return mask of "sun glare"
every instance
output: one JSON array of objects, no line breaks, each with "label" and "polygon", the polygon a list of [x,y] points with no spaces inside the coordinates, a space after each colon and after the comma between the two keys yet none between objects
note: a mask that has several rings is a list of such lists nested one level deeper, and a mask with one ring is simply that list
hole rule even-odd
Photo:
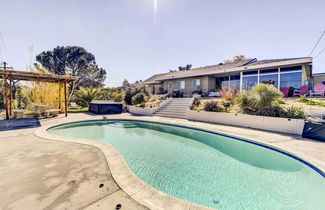
[{"label": "sun glare", "polygon": [[158,0],[154,0],[154,19],[157,24],[158,18]]}]

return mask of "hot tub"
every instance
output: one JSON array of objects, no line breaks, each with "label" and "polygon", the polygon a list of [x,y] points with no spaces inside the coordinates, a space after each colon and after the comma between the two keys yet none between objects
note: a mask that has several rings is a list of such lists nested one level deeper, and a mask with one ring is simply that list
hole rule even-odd
[{"label": "hot tub", "polygon": [[122,113],[123,108],[123,104],[121,103],[110,101],[92,101],[90,104],[89,111],[93,113],[100,114],[118,114]]}]

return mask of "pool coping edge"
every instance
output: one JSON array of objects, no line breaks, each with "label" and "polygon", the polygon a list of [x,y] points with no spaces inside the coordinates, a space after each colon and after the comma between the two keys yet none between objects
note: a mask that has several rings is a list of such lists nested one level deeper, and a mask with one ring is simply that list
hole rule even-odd
[{"label": "pool coping edge", "polygon": [[[70,120],[64,123],[55,123],[51,125],[39,127],[33,132],[38,137],[50,140],[60,141],[83,144],[94,146],[100,150],[104,155],[113,178],[123,191],[139,203],[150,209],[164,209],[168,208],[181,209],[212,209],[207,207],[192,203],[167,194],[156,189],[145,182],[133,173],[133,172],[128,166],[122,155],[109,143],[77,138],[59,136],[53,135],[47,132],[48,129],[61,125],[78,122],[95,121],[103,121],[102,116],[97,119],[79,120],[81,119]],[[278,147],[270,143],[266,143],[255,139],[250,139],[243,136],[230,134],[225,132],[217,132],[211,129],[206,128],[202,128],[202,126],[195,127],[179,122],[179,124],[175,124],[167,122],[162,122],[157,120],[137,119],[133,117],[115,118],[110,117],[106,120],[135,121],[150,122],[198,130],[215,134],[223,135],[232,138],[272,149],[289,156],[302,162],[324,176],[324,169],[312,160],[306,160],[306,158],[302,158],[303,154],[297,154]]]}]

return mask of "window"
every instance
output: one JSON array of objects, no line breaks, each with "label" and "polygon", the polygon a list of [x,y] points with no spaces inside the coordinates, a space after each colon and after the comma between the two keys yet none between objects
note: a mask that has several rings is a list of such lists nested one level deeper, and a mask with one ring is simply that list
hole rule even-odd
[{"label": "window", "polygon": [[246,71],[248,72],[243,72],[243,75],[253,75],[258,74],[258,71]]},{"label": "window", "polygon": [[282,73],[280,76],[280,87],[285,87],[299,89],[302,84],[302,72],[295,72],[291,73]]},{"label": "window", "polygon": [[193,86],[197,87],[200,86],[200,79],[194,79],[196,80],[192,80],[192,82]]},{"label": "window", "polygon": [[251,90],[258,82],[258,76],[251,76],[247,77],[243,77],[243,90]]},{"label": "window", "polygon": [[240,89],[240,75],[233,75],[235,76],[230,76],[230,90],[235,90],[239,91]]},{"label": "window", "polygon": [[270,73],[278,74],[278,69],[264,69],[266,70],[262,70],[261,69],[260,74],[272,74]]},{"label": "window", "polygon": [[288,67],[282,68],[281,67],[280,72],[288,72],[297,71],[301,71],[302,70],[302,66],[294,66],[292,67]]},{"label": "window", "polygon": [[168,89],[172,89],[172,82],[169,82],[168,85]]},{"label": "window", "polygon": [[183,80],[184,81],[179,81],[177,84],[177,89],[185,89],[185,81]]},{"label": "window", "polygon": [[224,90],[228,91],[229,83],[229,76],[225,77],[220,77],[216,78],[216,86],[217,90]]},{"label": "window", "polygon": [[260,82],[259,80],[260,84],[266,83],[264,84],[270,84],[275,85],[273,86],[277,88],[278,86],[278,74],[271,74],[263,75],[264,74],[260,75]]}]

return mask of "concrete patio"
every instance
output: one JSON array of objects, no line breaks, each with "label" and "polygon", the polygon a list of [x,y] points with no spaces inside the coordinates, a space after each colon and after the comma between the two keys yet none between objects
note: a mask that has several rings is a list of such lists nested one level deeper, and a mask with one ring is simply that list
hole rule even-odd
[{"label": "concrete patio", "polygon": [[[134,177],[125,175],[127,168],[119,166],[124,164],[120,157],[114,153],[114,149],[108,150],[102,142],[91,145],[87,142],[77,141],[49,140],[53,137],[40,137],[40,128],[23,129],[4,131],[0,131],[0,209],[115,209],[116,204],[122,204],[122,209],[153,209],[156,204],[166,209],[202,209],[202,207],[175,199],[175,202],[171,202],[171,196],[156,196],[157,191],[138,180],[132,181]],[[167,123],[205,129],[245,138],[273,146],[294,154],[325,171],[325,143],[304,139],[298,136],[230,126],[196,122],[180,119],[156,117],[133,116],[128,114],[106,116],[110,119],[133,119]],[[40,120],[41,128],[63,123],[85,120],[103,119],[101,115],[77,114],[71,114],[66,118],[62,116],[57,118]],[[155,205],[151,202],[155,199]],[[163,197],[163,200],[156,200]]]}]

